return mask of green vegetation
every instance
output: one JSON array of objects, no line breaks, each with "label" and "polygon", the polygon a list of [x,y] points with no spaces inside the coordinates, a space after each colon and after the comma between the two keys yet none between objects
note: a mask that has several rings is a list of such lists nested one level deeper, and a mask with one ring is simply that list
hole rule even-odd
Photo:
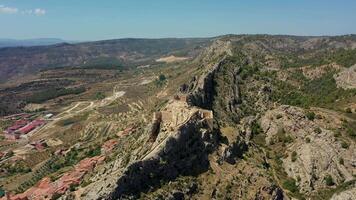
[{"label": "green vegetation", "polygon": [[343,125],[342,126],[345,131],[347,135],[348,136],[355,140],[356,140],[356,123],[353,121],[343,121]]},{"label": "green vegetation", "polygon": [[23,162],[16,162],[14,163],[5,163],[1,165],[0,164],[0,168],[5,170],[8,174],[8,175],[13,176],[11,175],[26,173],[31,172],[31,168],[30,168]]},{"label": "green vegetation", "polygon": [[53,99],[58,97],[67,95],[72,94],[79,94],[85,92],[85,88],[83,87],[79,87],[77,88],[62,88],[50,89],[43,91],[35,93],[31,96],[26,99],[26,102],[29,103],[42,103],[48,100]]},{"label": "green vegetation", "polygon": [[317,79],[311,80],[304,82],[300,88],[292,85],[287,82],[275,80],[274,79],[273,83],[276,88],[272,93],[272,100],[277,101],[283,104],[303,107],[307,108],[311,106],[325,107],[333,103],[339,99],[346,99],[352,97],[356,94],[356,89],[345,90],[341,88],[337,88],[336,82],[333,77],[333,73],[331,72]]},{"label": "green vegetation", "polygon": [[[0,132],[4,131],[5,129],[11,125],[11,121],[9,120],[0,120]],[[1,115],[1,111],[0,113]]]},{"label": "green vegetation", "polygon": [[342,192],[343,191],[347,190],[352,188],[356,182],[356,180],[352,180],[354,181],[345,182],[339,185],[338,185],[334,188],[327,188],[317,191],[317,193],[310,196],[310,199],[321,200],[329,199],[331,198],[333,194]]},{"label": "green vegetation", "polygon": [[335,61],[336,63],[345,67],[350,67],[356,63],[356,49],[349,50],[341,49],[340,49],[329,57],[329,59]]},{"label": "green vegetation", "polygon": [[85,64],[79,67],[81,69],[90,69],[109,70],[120,70],[124,68],[120,60],[110,57],[100,57],[102,58],[98,58],[91,60]]},{"label": "green vegetation", "polygon": [[164,74],[160,74],[159,77],[159,81],[165,81],[166,80],[166,76]]},{"label": "green vegetation", "polygon": [[86,152],[86,156],[91,157],[97,156],[101,154],[101,147],[99,146],[95,146],[97,147],[92,147]]},{"label": "green vegetation", "polygon": [[311,141],[309,137],[306,138],[306,143],[310,143]]},{"label": "green vegetation", "polygon": [[284,129],[285,128],[279,128],[275,137],[274,142],[280,142],[284,144],[293,142],[293,138],[288,134],[287,135]]},{"label": "green vegetation", "polygon": [[263,130],[259,123],[255,122],[254,121],[251,125],[251,131],[253,135],[257,135],[263,132]]},{"label": "green vegetation", "polygon": [[341,147],[345,149],[346,149],[350,146],[349,145],[347,142],[343,141],[341,143]]},{"label": "green vegetation", "polygon": [[356,49],[344,49],[340,48],[340,49],[333,51],[326,51],[324,50],[317,53],[315,53],[311,55],[305,54],[304,56],[300,56],[293,54],[289,54],[280,56],[282,67],[287,68],[295,68],[305,66],[311,66],[315,67],[323,65],[332,63],[334,62],[340,65],[345,67],[349,67],[355,64],[356,62]]},{"label": "green vegetation", "polygon": [[344,165],[344,159],[342,158],[339,159],[339,164]]},{"label": "green vegetation", "polygon": [[285,180],[283,183],[283,187],[293,193],[295,193],[299,191],[299,189],[297,185],[296,186],[296,182],[295,180],[290,178],[290,179]]},{"label": "green vegetation", "polygon": [[258,73],[259,68],[256,66],[248,66],[246,67],[242,67],[242,68],[239,74],[242,79],[244,80],[253,75],[254,73],[255,75],[257,71]]},{"label": "green vegetation", "polygon": [[52,197],[51,196],[51,200],[55,200],[59,199],[62,195],[58,193],[54,193]]},{"label": "green vegetation", "polygon": [[294,150],[291,155],[291,161],[294,162],[297,160],[297,154]]},{"label": "green vegetation", "polygon": [[332,175],[326,175],[324,178],[325,182],[327,186],[333,186],[335,184],[332,177],[330,176]]},{"label": "green vegetation", "polygon": [[306,115],[307,119],[311,120],[312,122],[315,118],[315,113],[313,112],[307,112]]},{"label": "green vegetation", "polygon": [[322,133],[322,131],[320,127],[318,127],[314,129],[314,132],[318,134]]},{"label": "green vegetation", "polygon": [[71,192],[76,191],[76,190],[78,186],[78,184],[71,184],[69,189]]},{"label": "green vegetation", "polygon": [[158,78],[155,80],[155,84],[160,87],[164,85],[166,83],[167,79],[165,75],[164,74],[160,74]]},{"label": "green vegetation", "polygon": [[95,99],[100,100],[104,99],[106,97],[104,93],[100,92],[97,92],[95,95]]},{"label": "green vegetation", "polygon": [[5,190],[4,189],[0,187],[0,197],[6,196],[5,195]]}]

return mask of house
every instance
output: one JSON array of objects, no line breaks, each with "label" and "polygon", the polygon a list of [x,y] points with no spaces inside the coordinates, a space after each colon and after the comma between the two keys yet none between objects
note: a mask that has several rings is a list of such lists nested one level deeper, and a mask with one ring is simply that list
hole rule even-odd
[{"label": "house", "polygon": [[8,127],[5,131],[5,133],[13,133],[19,129],[27,125],[30,122],[27,120],[19,120],[15,122],[12,126]]},{"label": "house", "polygon": [[37,141],[30,144],[34,148],[39,151],[41,151],[48,147],[48,146],[45,140],[39,140],[41,141]]},{"label": "house", "polygon": [[49,113],[44,116],[45,119],[49,119],[53,117],[53,114],[51,113]]},{"label": "house", "polygon": [[24,135],[27,134],[36,128],[43,125],[44,124],[46,123],[44,122],[46,121],[37,119],[35,120],[23,127],[18,130],[19,133]]}]

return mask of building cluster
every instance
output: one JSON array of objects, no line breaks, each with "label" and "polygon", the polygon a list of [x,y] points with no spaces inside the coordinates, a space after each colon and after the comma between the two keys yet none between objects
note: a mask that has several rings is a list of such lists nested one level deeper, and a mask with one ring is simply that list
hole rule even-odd
[{"label": "building cluster", "polygon": [[15,195],[7,194],[7,196],[0,199],[1,200],[26,200],[53,199],[56,194],[60,195],[65,193],[72,187],[80,184],[86,174],[94,169],[97,165],[101,163],[105,160],[105,156],[97,156],[95,157],[87,158],[81,161],[76,165],[72,171],[66,173],[61,177],[54,182],[48,177],[43,178],[36,186],[32,187],[23,193]]},{"label": "building cluster", "polygon": [[3,132],[5,138],[9,140],[14,140],[18,139],[22,136],[26,135],[38,127],[42,126],[46,123],[44,120],[40,119],[36,119],[32,121],[29,120],[25,118],[24,118],[14,122],[14,123]]}]

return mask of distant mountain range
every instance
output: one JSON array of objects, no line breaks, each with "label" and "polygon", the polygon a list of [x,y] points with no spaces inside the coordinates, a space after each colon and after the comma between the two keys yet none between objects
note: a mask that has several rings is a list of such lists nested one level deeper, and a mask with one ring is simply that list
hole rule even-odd
[{"label": "distant mountain range", "polygon": [[1,39],[0,37],[0,48],[7,47],[18,47],[39,46],[43,46],[56,44],[63,43],[78,43],[75,41],[68,41],[60,39],[54,38],[47,38],[29,39],[22,40],[10,39]]},{"label": "distant mountain range", "polygon": [[[85,65],[87,67],[92,65],[99,66],[110,66],[115,65],[130,66],[147,65],[164,56],[171,55],[190,57],[198,51],[203,46],[210,42],[210,38],[178,39],[167,39],[121,39],[90,42],[74,43],[65,43],[61,42],[61,44],[23,47],[0,48],[0,82],[16,76],[22,77],[31,73],[35,73],[43,69],[72,66],[81,66]],[[42,43],[36,43],[37,45]]]}]

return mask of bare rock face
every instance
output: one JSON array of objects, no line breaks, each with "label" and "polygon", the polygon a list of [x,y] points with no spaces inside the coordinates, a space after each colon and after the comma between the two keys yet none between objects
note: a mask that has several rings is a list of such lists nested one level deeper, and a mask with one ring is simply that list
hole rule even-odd
[{"label": "bare rock face", "polygon": [[298,181],[301,192],[310,192],[325,187],[326,183],[325,179],[330,176],[334,184],[337,185],[347,181],[353,180],[355,156],[355,143],[349,139],[349,148],[342,148],[342,141],[334,137],[334,132],[326,127],[323,123],[322,119],[309,120],[305,116],[306,111],[300,108],[289,106],[281,106],[276,109],[268,111],[261,119],[261,125],[266,134],[266,144],[272,144],[279,134],[284,134],[289,137],[294,141],[287,145],[287,151],[288,157],[283,159],[283,166],[288,175]]},{"label": "bare rock face", "polygon": [[349,68],[345,68],[340,72],[334,76],[335,80],[336,80],[337,86],[346,89],[352,89],[356,88],[356,65],[353,65],[353,66]]},{"label": "bare rock face", "polygon": [[[213,78],[215,73],[219,68],[221,64],[221,62],[219,62],[209,71],[205,74],[199,77],[194,77],[189,84],[190,85],[189,90],[185,90],[188,92],[187,101],[187,103],[192,106],[196,106],[207,109],[211,109],[212,104],[213,100],[214,90],[214,85]],[[185,86],[184,85],[180,88],[184,88]],[[181,91],[183,91],[184,92],[185,91],[181,89]]]},{"label": "bare rock face", "polygon": [[[165,108],[159,114],[161,122],[160,132],[150,151],[145,155],[143,159],[132,164],[126,169],[122,176],[118,178],[115,189],[106,199],[113,199],[132,198],[136,197],[142,192],[146,192],[151,189],[158,188],[161,184],[175,179],[179,176],[186,176],[197,175],[208,170],[209,166],[208,154],[214,149],[214,140],[212,127],[211,125],[212,115],[211,111],[201,109],[194,107],[189,107],[185,102],[173,101]],[[171,197],[178,198],[182,195],[176,194]],[[174,112],[177,108],[181,112]]]},{"label": "bare rock face", "polygon": [[356,199],[356,185],[354,185],[354,188],[344,191],[340,193],[334,194],[330,200],[352,200]]},{"label": "bare rock face", "polygon": [[231,42],[232,41],[228,41],[217,39],[207,48],[196,58],[196,62],[203,63],[209,63],[214,60],[217,59],[221,59],[222,56],[229,55],[233,55],[232,48],[233,50],[233,46]]}]

